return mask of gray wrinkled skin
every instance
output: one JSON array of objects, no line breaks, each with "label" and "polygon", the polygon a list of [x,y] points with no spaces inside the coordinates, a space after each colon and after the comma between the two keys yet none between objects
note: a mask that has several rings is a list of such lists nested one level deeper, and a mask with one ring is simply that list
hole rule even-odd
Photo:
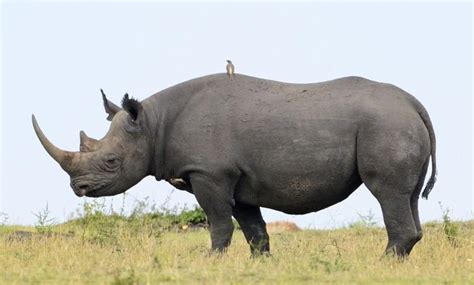
[{"label": "gray wrinkled skin", "polygon": [[432,175],[422,195],[427,197],[435,181],[436,164],[434,131],[427,112],[415,98],[395,86],[355,77],[350,77],[314,84],[291,84],[265,80],[237,74],[230,80],[226,74],[215,74],[188,81],[166,89],[134,105],[125,100],[122,110],[104,97],[104,105],[112,123],[109,131],[103,139],[96,141],[81,133],[81,152],[72,153],[54,149],[42,135],[34,119],[35,129],[46,149],[71,176],[71,185],[77,195],[95,197],[114,195],[124,192],[148,175],[154,175],[157,180],[165,179],[178,188],[193,193],[208,216],[213,250],[222,251],[230,244],[233,230],[232,215],[239,222],[253,254],[269,253],[269,240],[259,207],[265,207],[293,214],[303,214],[320,210],[342,201],[364,183],[381,205],[389,241],[385,252],[403,256],[408,255],[422,235],[417,205],[431,155],[433,168]]}]

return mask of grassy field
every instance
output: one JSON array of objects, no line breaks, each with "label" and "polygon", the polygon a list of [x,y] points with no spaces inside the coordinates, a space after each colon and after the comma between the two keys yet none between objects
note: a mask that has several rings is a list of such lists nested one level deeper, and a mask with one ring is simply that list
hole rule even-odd
[{"label": "grassy field", "polygon": [[[332,230],[309,230],[271,234],[272,257],[249,258],[250,253],[241,231],[235,230],[232,246],[224,256],[209,255],[210,238],[206,229],[198,228],[183,229],[183,221],[175,215],[171,222],[162,215],[109,216],[96,212],[62,225],[49,225],[45,217],[39,216],[39,224],[35,227],[0,226],[0,284],[160,284],[167,283],[190,284],[313,284],[317,283],[360,284],[474,284],[474,221],[460,222],[443,221],[424,225],[424,238],[415,247],[409,259],[402,262],[382,255],[386,242],[385,229],[360,223],[347,228]],[[191,212],[186,219],[196,219]]]}]

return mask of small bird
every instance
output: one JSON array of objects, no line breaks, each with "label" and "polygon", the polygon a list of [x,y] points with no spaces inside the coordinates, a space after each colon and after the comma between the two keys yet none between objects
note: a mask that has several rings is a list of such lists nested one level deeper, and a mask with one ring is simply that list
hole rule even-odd
[{"label": "small bird", "polygon": [[233,78],[234,72],[235,69],[233,64],[230,60],[226,60],[227,62],[226,71],[227,69],[227,74],[229,78]]}]

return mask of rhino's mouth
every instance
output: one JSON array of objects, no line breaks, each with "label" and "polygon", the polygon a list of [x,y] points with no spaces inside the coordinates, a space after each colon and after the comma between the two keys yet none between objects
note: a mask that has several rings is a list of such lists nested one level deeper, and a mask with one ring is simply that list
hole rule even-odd
[{"label": "rhino's mouth", "polygon": [[88,197],[97,197],[106,196],[109,189],[113,181],[109,180],[91,181],[92,180],[81,178],[72,179],[71,183],[71,187],[76,195],[79,197],[87,196]]}]

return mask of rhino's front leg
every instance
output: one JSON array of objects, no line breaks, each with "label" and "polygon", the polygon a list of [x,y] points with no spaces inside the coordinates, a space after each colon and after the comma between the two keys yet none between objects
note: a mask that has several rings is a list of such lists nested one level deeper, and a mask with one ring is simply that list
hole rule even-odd
[{"label": "rhino's front leg", "polygon": [[198,202],[206,214],[209,222],[212,244],[212,250],[219,252],[222,252],[230,245],[234,227],[232,220],[232,209],[234,205],[230,183],[221,178],[217,183],[217,179],[213,179],[207,176],[199,174],[192,174],[190,177],[191,186]]}]

